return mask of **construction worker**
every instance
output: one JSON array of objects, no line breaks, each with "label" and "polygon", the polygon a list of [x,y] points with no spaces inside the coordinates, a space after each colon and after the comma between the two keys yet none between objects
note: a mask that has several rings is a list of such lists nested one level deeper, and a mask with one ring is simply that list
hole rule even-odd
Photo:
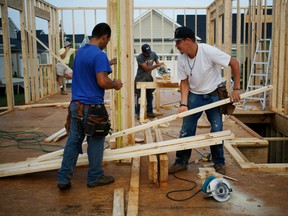
[{"label": "construction worker", "polygon": [[[231,102],[238,102],[240,99],[240,72],[239,63],[234,58],[215,47],[204,43],[198,44],[195,37],[195,33],[188,27],[180,27],[175,30],[174,39],[176,43],[175,47],[180,51],[177,63],[177,67],[178,79],[181,80],[180,84],[181,100],[178,112],[179,113],[215,102],[219,100],[218,88],[222,87],[223,81],[218,69],[218,65],[225,67],[229,66],[231,67],[234,80],[234,88],[231,97]],[[197,113],[183,118],[182,128],[180,132],[180,137],[194,136],[196,132],[197,124],[198,119],[201,117],[202,112]],[[175,163],[168,169],[170,174],[183,170],[186,170],[188,165],[188,161],[191,156],[192,150],[188,148],[187,150],[177,151]],[[225,161],[223,148],[223,144],[218,145],[214,145],[210,147],[215,170],[221,174],[225,174]],[[205,111],[208,119],[211,125],[211,132],[215,132],[222,131],[223,124],[222,119],[222,114],[219,106]]]},{"label": "construction worker", "polygon": [[108,76],[112,71],[107,55],[103,52],[110,40],[111,34],[111,29],[109,25],[105,23],[99,23],[94,27],[90,41],[78,50],[74,60],[72,90],[72,100],[69,107],[69,116],[67,124],[68,138],[64,151],[61,167],[58,172],[58,188],[62,190],[71,188],[71,179],[79,154],[82,154],[82,143],[86,134],[88,144],[87,151],[89,166],[88,164],[87,187],[91,188],[110,184],[114,182],[113,176],[105,176],[102,166],[105,136],[110,132],[110,123],[108,114],[104,104],[104,99],[105,89],[112,89],[119,90],[123,85],[121,81],[117,79],[111,80]]},{"label": "construction worker", "polygon": [[60,88],[62,96],[63,95],[67,95],[67,93],[68,92],[64,91],[63,81],[63,77],[67,78],[68,79],[72,79],[72,70],[68,67],[71,55],[75,53],[76,49],[72,48],[71,49],[71,44],[69,41],[65,41],[64,46],[64,48],[61,48],[59,51],[60,56],[66,65],[67,66],[63,65],[64,64],[62,62],[58,61],[56,65],[57,77],[58,84]]},{"label": "construction worker", "polygon": [[[142,52],[142,53],[138,55],[136,59],[138,64],[137,75],[136,73],[135,82],[135,87],[137,82],[153,82],[153,78],[151,73],[155,68],[160,67],[164,63],[160,63],[158,59],[159,59],[157,54],[151,50],[150,46],[147,44],[143,44],[141,48]],[[157,116],[153,111],[153,93],[154,89],[146,89],[147,111],[147,116],[153,118]],[[137,97],[136,101],[135,112],[137,118],[139,119],[140,109],[140,105],[138,101],[140,97],[140,89],[135,89],[135,93]]]}]

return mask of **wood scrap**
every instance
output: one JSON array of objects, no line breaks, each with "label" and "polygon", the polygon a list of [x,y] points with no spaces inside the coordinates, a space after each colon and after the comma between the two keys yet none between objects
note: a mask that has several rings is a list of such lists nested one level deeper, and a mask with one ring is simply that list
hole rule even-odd
[{"label": "wood scrap", "polygon": [[67,129],[63,128],[61,129],[47,138],[43,141],[47,143],[48,143],[55,139],[56,137],[64,133],[65,132],[66,134],[66,130]]},{"label": "wood scrap", "polygon": [[56,142],[63,138],[67,136],[67,134],[66,129],[64,132],[60,134],[52,140],[54,141],[55,142]]},{"label": "wood scrap", "polygon": [[124,207],[124,188],[118,188],[114,190],[113,208],[113,214],[111,215],[116,216],[125,216]]}]

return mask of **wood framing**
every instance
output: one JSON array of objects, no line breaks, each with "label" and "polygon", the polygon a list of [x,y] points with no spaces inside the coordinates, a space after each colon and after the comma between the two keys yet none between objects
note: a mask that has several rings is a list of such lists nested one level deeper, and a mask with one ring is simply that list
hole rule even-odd
[{"label": "wood framing", "polygon": [[286,163],[280,163],[282,164],[277,163],[265,164],[256,164],[252,162],[246,161],[248,160],[242,157],[237,150],[237,144],[232,141],[231,141],[226,142],[225,140],[224,145],[225,149],[229,152],[234,159],[243,170],[252,171],[262,171],[266,172],[267,171],[271,172],[276,171],[274,172],[284,171],[288,171],[288,164]]},{"label": "wood framing", "polygon": [[10,38],[8,16],[8,0],[3,0],[4,5],[1,5],[2,25],[3,40],[4,54],[4,65],[5,69],[6,85],[6,92],[7,100],[8,110],[13,110],[14,104],[14,96],[12,78],[12,68],[11,55]]}]

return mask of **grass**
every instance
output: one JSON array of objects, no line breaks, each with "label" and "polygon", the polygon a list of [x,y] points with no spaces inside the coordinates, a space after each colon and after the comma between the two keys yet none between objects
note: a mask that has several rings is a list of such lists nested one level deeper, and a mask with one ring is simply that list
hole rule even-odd
[{"label": "grass", "polygon": [[[22,94],[18,94],[14,95],[15,106],[16,105],[24,105],[25,103],[25,98],[23,92]],[[6,107],[7,105],[7,101],[6,96],[0,96],[0,107]]]}]

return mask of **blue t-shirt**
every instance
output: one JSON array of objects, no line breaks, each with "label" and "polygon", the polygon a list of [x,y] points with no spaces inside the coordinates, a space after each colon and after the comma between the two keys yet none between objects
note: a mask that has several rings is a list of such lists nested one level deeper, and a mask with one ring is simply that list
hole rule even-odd
[{"label": "blue t-shirt", "polygon": [[72,100],[80,102],[86,104],[104,104],[104,96],[105,90],[98,85],[97,81],[96,74],[100,72],[106,72],[109,74],[112,72],[109,61],[106,54],[101,50],[97,45],[86,44],[78,50],[75,57],[74,61],[72,83]]}]

